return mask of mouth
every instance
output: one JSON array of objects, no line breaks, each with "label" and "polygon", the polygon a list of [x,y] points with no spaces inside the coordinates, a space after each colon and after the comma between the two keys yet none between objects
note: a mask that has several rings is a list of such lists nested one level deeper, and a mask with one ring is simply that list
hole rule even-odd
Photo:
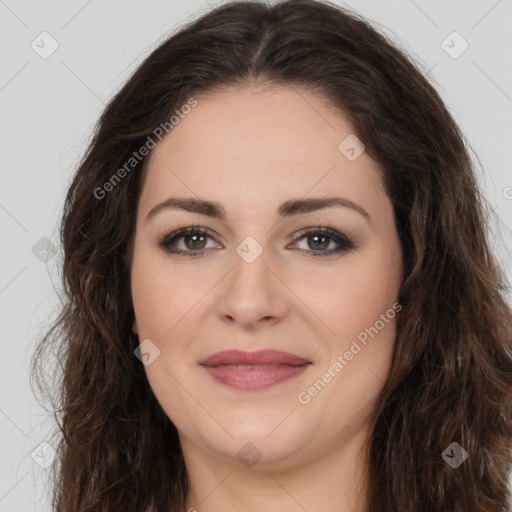
[{"label": "mouth", "polygon": [[268,388],[293,378],[304,372],[311,363],[311,361],[289,353],[273,350],[263,350],[255,352],[247,352],[236,350],[227,350],[212,355],[198,363],[217,381],[228,386],[239,390],[254,391]]}]

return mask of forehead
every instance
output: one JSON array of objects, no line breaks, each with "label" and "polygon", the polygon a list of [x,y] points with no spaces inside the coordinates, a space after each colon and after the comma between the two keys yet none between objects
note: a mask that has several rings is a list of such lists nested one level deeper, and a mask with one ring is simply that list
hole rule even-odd
[{"label": "forehead", "polygon": [[316,195],[324,193],[331,194],[334,189],[363,202],[364,195],[372,197],[383,193],[377,164],[364,152],[354,161],[350,161],[338,147],[349,136],[354,137],[354,129],[342,112],[332,107],[324,97],[301,89],[281,87],[269,90],[249,88],[228,90],[195,97],[197,105],[181,118],[179,124],[154,148],[149,156],[141,203],[164,198],[167,192],[181,193],[187,196],[214,197],[240,202],[243,194],[244,201],[264,201],[274,197],[304,196],[310,191]]}]

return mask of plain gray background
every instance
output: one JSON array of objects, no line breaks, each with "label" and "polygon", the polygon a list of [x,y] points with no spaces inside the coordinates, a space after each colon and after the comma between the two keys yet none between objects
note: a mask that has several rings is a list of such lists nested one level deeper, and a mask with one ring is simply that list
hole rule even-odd
[{"label": "plain gray background", "polygon": [[[84,0],[39,2],[31,1],[0,0],[0,38],[2,50],[0,72],[0,137],[1,159],[0,219],[3,243],[0,271],[0,297],[3,356],[1,360],[0,419],[1,466],[0,471],[0,512],[49,511],[46,464],[51,463],[51,449],[45,444],[54,425],[47,412],[38,405],[29,386],[28,371],[33,350],[46,322],[53,318],[58,301],[60,253],[53,254],[47,240],[58,245],[57,225],[68,183],[105,104],[118,90],[142,59],[168,35],[187,22],[222,2],[210,0],[153,0],[145,2]],[[418,60],[433,81],[466,135],[482,166],[479,178],[484,192],[500,221],[497,226],[491,218],[495,245],[510,281],[512,277],[510,250],[512,246],[512,152],[511,148],[512,72],[512,0],[390,0],[352,0],[338,3],[363,14]],[[59,47],[47,57],[53,44]]]}]

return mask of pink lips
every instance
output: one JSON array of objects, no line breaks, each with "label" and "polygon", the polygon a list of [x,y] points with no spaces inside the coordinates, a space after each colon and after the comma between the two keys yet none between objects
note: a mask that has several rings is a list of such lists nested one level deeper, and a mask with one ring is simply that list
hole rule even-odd
[{"label": "pink lips", "polygon": [[246,352],[238,350],[226,350],[212,355],[198,363],[203,366],[215,380],[234,388],[244,390],[257,390],[267,388],[294,377],[303,372],[312,362],[289,353],[273,350],[263,350],[255,352]]}]

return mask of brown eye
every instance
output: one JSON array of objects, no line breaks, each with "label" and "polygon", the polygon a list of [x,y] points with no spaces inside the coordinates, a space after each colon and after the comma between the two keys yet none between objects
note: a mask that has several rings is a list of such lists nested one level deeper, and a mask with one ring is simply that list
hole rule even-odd
[{"label": "brown eye", "polygon": [[330,244],[331,240],[332,241],[330,237],[322,234],[323,235],[314,234],[316,235],[309,235],[305,238],[309,241],[307,242],[312,241],[312,243],[307,245],[315,250],[318,249],[327,249]]},{"label": "brown eye", "polygon": [[[299,241],[303,239],[307,239],[307,248],[303,250],[309,252],[316,252],[320,256],[336,254],[347,251],[354,248],[355,246],[352,240],[346,235],[330,228],[324,228],[320,226],[316,228],[303,231],[299,234],[300,236]],[[339,247],[328,250],[327,249],[331,243],[337,244]]]},{"label": "brown eye", "polygon": [[[194,249],[204,249],[205,235],[201,234],[192,234],[190,235],[186,235],[182,237],[184,241],[186,247],[193,250]],[[190,242],[190,245],[187,243]]]},{"label": "brown eye", "polygon": [[[205,228],[198,226],[192,226],[175,231],[163,236],[158,245],[167,253],[179,255],[184,255],[192,257],[204,254],[207,250],[208,239],[214,240],[213,235]],[[315,253],[315,256],[329,256],[353,249],[355,245],[349,237],[331,228],[318,227],[300,231],[296,244],[305,238],[307,247],[298,248],[299,250],[311,253]],[[328,249],[334,243],[334,248]]]},{"label": "brown eye", "polygon": [[[197,226],[191,226],[193,227],[184,228],[164,236],[157,244],[167,252],[174,254],[185,254],[189,256],[194,256],[202,254],[206,248],[206,245],[208,238],[213,238],[206,229]],[[179,242],[183,239],[183,244],[179,248]]]}]

